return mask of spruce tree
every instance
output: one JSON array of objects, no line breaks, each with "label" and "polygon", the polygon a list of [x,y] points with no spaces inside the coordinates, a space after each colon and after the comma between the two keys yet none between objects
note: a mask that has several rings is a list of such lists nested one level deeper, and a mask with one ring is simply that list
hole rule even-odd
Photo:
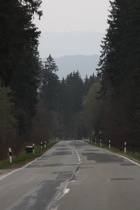
[{"label": "spruce tree", "polygon": [[38,40],[40,33],[36,27],[33,23],[33,17],[35,13],[40,17],[42,13],[39,8],[41,1],[29,0],[10,0],[6,1],[2,0],[0,10],[0,25],[1,29],[0,36],[0,77],[1,83],[3,87],[10,87],[13,92],[15,97],[16,111],[16,116],[19,122],[19,134],[24,135],[25,133],[28,135],[31,128],[31,119],[35,113],[35,106],[37,102],[37,95],[38,81],[39,83],[38,77],[40,69],[37,47],[38,47]]},{"label": "spruce tree", "polygon": [[[118,129],[120,133],[117,138],[124,138],[130,141],[130,145],[139,145],[138,141],[138,137],[140,133],[138,128],[140,123],[139,114],[139,105],[140,103],[139,98],[140,90],[138,85],[140,81],[140,70],[139,61],[140,57],[139,48],[139,36],[140,26],[139,21],[140,17],[139,13],[140,9],[140,2],[136,0],[134,1],[130,0],[126,1],[115,0],[110,2],[111,4],[111,9],[108,22],[109,26],[105,39],[103,41],[102,49],[102,53],[100,59],[100,67],[98,72],[102,79],[102,90],[105,95],[103,96],[109,99],[112,106],[113,110],[107,113],[114,119],[115,123],[111,129],[114,129],[114,137]],[[118,113],[119,114],[124,117],[117,118]],[[105,124],[107,125],[107,121]],[[109,130],[107,133],[109,134]]]},{"label": "spruce tree", "polygon": [[55,62],[55,61],[51,55],[49,55],[49,56],[46,60],[42,71],[41,88],[41,99],[43,100],[44,104],[44,110],[46,118],[47,126],[47,128],[45,128],[49,131],[49,135],[48,135],[50,138],[55,137],[59,135],[59,102],[60,92],[59,94],[60,84],[59,79],[56,73],[58,70],[58,68]]}]

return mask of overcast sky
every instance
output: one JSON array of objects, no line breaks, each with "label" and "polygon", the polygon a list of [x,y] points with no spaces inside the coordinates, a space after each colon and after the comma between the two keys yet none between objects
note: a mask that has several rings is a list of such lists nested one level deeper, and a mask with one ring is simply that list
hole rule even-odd
[{"label": "overcast sky", "polygon": [[[103,33],[104,35],[107,28],[107,19],[109,12],[108,13],[109,5],[109,0],[42,0],[42,5],[41,9],[43,10],[43,16],[39,22],[36,18],[35,21],[36,25],[42,33],[40,40],[39,50],[41,57],[47,57],[51,53],[53,57],[57,57],[65,55],[79,54],[99,54],[99,46],[92,52],[92,46],[88,53],[86,49],[84,52],[83,43],[83,31],[86,39],[84,40],[88,39],[89,32],[95,32],[100,35],[98,39],[94,38],[97,36],[93,36],[92,44],[93,43],[97,44],[95,45],[100,45],[101,37]],[[71,47],[71,42],[75,43],[75,51]],[[89,48],[91,40],[90,39],[88,45],[87,43],[87,48]],[[71,36],[72,32],[74,37],[71,41]],[[64,44],[62,39],[64,39],[66,34],[66,38]],[[77,39],[78,46],[76,46],[76,37]],[[61,48],[59,53],[60,44],[59,43],[61,43]],[[68,48],[65,51],[65,45]],[[80,31],[81,33],[82,39],[80,37]],[[78,31],[79,41],[77,35]],[[82,43],[79,42],[80,38]],[[67,44],[65,43],[67,39]],[[81,51],[79,50],[81,46]],[[87,38],[86,36],[87,32]]]}]

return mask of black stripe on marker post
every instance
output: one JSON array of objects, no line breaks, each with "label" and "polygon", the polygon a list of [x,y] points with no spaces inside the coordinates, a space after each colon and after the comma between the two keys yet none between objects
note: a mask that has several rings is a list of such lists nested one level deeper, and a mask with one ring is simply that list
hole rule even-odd
[{"label": "black stripe on marker post", "polygon": [[10,147],[9,149],[9,160],[11,164],[12,162],[12,151]]}]

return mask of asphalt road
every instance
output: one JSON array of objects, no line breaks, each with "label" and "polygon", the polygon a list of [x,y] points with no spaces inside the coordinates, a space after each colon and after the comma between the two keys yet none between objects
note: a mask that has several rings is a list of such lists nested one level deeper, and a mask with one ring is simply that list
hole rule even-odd
[{"label": "asphalt road", "polygon": [[83,141],[78,141],[74,140],[72,141],[61,141],[39,158],[32,162],[22,168],[10,171],[4,171],[0,170],[0,210],[140,210],[140,167],[127,159],[104,150],[90,145]]}]

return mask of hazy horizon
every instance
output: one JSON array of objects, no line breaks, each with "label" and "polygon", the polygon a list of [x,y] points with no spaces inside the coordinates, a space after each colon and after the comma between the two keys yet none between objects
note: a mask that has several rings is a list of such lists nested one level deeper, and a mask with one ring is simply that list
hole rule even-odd
[{"label": "hazy horizon", "polygon": [[102,41],[105,34],[100,32],[88,31],[90,32],[84,31],[76,31],[74,32],[43,32],[39,40],[40,42],[39,47],[40,57],[43,58],[47,58],[49,55],[50,54],[55,58],[61,57],[67,55],[93,55],[97,54],[98,56],[100,53],[101,48],[100,46]]},{"label": "hazy horizon", "polygon": [[68,1],[64,0],[55,1],[53,0],[43,0],[42,4],[40,9],[43,11],[43,15],[39,21],[37,17],[35,17],[34,22],[38,28],[42,33],[39,39],[40,44],[38,50],[39,48],[40,57],[48,57],[49,54],[52,54],[53,57],[59,57],[65,55],[75,55],[79,54],[86,55],[90,55],[99,54],[101,49],[100,45],[103,38],[106,32],[107,26],[108,28],[107,20],[109,12],[108,10],[110,5],[109,0],[75,0]]}]

